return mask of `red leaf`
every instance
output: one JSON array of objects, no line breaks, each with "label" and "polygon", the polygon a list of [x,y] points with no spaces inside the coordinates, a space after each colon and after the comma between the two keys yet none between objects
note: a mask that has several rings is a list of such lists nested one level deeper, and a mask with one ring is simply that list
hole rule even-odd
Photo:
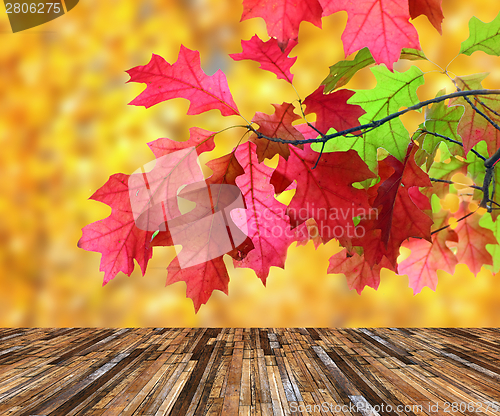
[{"label": "red leaf", "polygon": [[245,173],[241,165],[240,165],[233,152],[231,153],[210,161],[205,164],[213,171],[213,174],[205,181],[209,184],[227,184],[236,185],[235,178]]},{"label": "red leaf", "polygon": [[325,86],[321,85],[318,89],[307,97],[303,103],[306,107],[305,114],[316,113],[317,119],[315,126],[322,134],[327,134],[330,128],[340,131],[348,129],[359,125],[358,118],[362,116],[366,112],[358,105],[347,104],[347,100],[353,96],[355,92],[345,89],[328,94],[323,93]]},{"label": "red leaf", "polygon": [[206,262],[187,268],[181,268],[177,257],[171,262],[167,268],[167,285],[182,281],[186,282],[186,295],[193,300],[196,313],[201,305],[206,303],[214,290],[219,290],[228,295],[228,290],[229,276],[224,262],[221,256]]},{"label": "red leaf", "polygon": [[[496,237],[491,230],[484,228],[479,225],[480,215],[474,214],[460,221],[454,230],[458,234],[459,240],[456,256],[459,263],[466,264],[472,273],[477,274],[483,265],[493,265],[493,260],[491,255],[486,249],[486,245],[490,244],[494,245],[498,244]],[[460,205],[459,209],[455,214],[455,218],[460,219],[469,213],[468,203],[464,201]]]},{"label": "red leaf", "polygon": [[[168,229],[161,232],[156,236],[154,243],[150,242],[155,230],[151,228],[160,224],[164,217],[148,216],[153,204],[149,191],[153,194],[168,185],[175,196],[178,189],[189,181],[189,176],[185,170],[175,172],[175,168],[168,172],[168,184],[163,183],[166,177],[159,175],[157,181],[153,180],[148,181],[149,190],[146,196],[140,195],[141,186],[129,190],[131,175],[117,174],[111,176],[104,186],[94,193],[91,199],[105,203],[111,207],[112,211],[109,217],[86,226],[83,230],[83,234],[78,244],[83,249],[102,253],[101,266],[100,270],[105,272],[104,284],[115,277],[120,270],[129,276],[134,268],[133,258],[137,260],[144,274],[148,261],[152,255],[152,245],[173,245]],[[148,144],[157,158],[177,152],[185,157],[190,148],[199,155],[204,152],[213,150],[214,146],[213,138],[214,133],[193,127],[190,131],[190,140],[183,142],[178,142],[168,139],[160,139]],[[150,180],[154,175],[153,171],[166,170],[167,166],[157,159],[154,170],[145,174]],[[147,216],[141,218],[140,214],[147,212]],[[136,198],[132,207],[131,198]],[[171,211],[177,213],[175,205]]]},{"label": "red leaf", "polygon": [[291,0],[244,0],[243,3],[244,8],[241,21],[252,18],[260,17],[265,20],[269,36],[277,38],[278,43],[281,49],[285,50],[289,40],[296,40],[298,36],[299,26],[302,21],[307,21],[321,28],[321,21],[322,9],[320,3],[316,0],[305,0],[301,1]]},{"label": "red leaf", "polygon": [[237,225],[242,225],[246,222],[247,233],[255,247],[243,260],[234,262],[236,267],[247,267],[253,269],[265,285],[271,266],[284,268],[284,264],[288,247],[295,239],[295,233],[291,230],[289,219],[285,212],[287,206],[274,199],[275,191],[269,180],[273,170],[262,163],[258,162],[255,152],[256,148],[255,144],[248,142],[239,146],[235,153],[236,157],[246,173],[236,178],[236,183],[243,193],[247,207],[242,218],[243,210],[233,210],[231,215]]},{"label": "red leaf", "polygon": [[[432,236],[432,242],[422,239],[411,238],[401,245],[411,250],[411,255],[398,265],[398,274],[402,275],[405,274],[409,276],[409,286],[413,289],[414,294],[418,294],[426,286],[435,291],[438,282],[437,273],[437,269],[453,274],[458,259],[446,244],[447,241],[451,241],[458,242],[458,236],[454,230],[448,228],[438,232]],[[436,228],[440,228],[445,225],[449,216],[449,212],[443,210],[435,216],[434,224]]]},{"label": "red leaf", "polygon": [[178,60],[171,65],[158,55],[153,55],[151,60],[147,65],[135,67],[127,71],[131,78],[128,82],[147,83],[147,88],[129,104],[134,105],[142,105],[148,108],[163,101],[181,97],[189,100],[190,104],[187,115],[199,114],[212,109],[219,109],[223,116],[238,115],[239,112],[229,90],[225,75],[220,70],[211,76],[206,75],[201,68],[199,52],[191,50],[181,45]]},{"label": "red leaf", "polygon": [[288,162],[281,158],[279,164],[270,181],[275,187],[277,193],[282,193],[295,179],[297,183],[297,191],[286,210],[293,228],[311,218],[315,219],[319,229],[319,234],[325,243],[334,238],[338,238],[342,245],[347,245],[353,235],[354,228],[352,218],[356,216],[361,212],[367,213],[370,208],[365,190],[355,189],[351,184],[363,181],[374,176],[355,151],[324,153],[321,157],[316,168],[312,170],[321,154],[311,150],[310,145],[305,145],[303,150],[292,147]]},{"label": "red leaf", "polygon": [[[301,118],[294,111],[294,107],[292,104],[283,102],[281,105],[273,104],[276,113],[270,115],[260,112],[256,113],[252,120],[260,126],[257,131],[268,137],[276,137],[285,140],[293,141],[300,140],[304,140],[304,136],[292,125],[292,122]],[[260,164],[265,158],[271,158],[279,154],[288,160],[290,153],[289,144],[270,141],[264,138],[254,138],[252,139],[257,146],[257,155]]]},{"label": "red leaf", "polygon": [[311,218],[305,221],[305,222],[295,229],[296,235],[297,246],[302,246],[306,245],[309,241],[313,241],[315,248],[317,249],[319,245],[323,243],[323,241],[319,234],[318,226],[315,220]]},{"label": "red leaf", "polygon": [[297,44],[295,40],[290,41],[284,51],[281,50],[276,39],[272,38],[265,43],[255,34],[249,41],[241,41],[243,52],[236,54],[230,54],[231,58],[236,61],[243,60],[252,60],[261,64],[260,68],[274,73],[279,79],[283,79],[292,84],[293,76],[290,71],[291,66],[296,62],[297,57],[292,58],[288,57],[289,53]]},{"label": "red leaf", "polygon": [[179,142],[166,138],[161,138],[147,144],[148,145],[157,159],[158,158],[187,148],[195,147],[198,155],[202,153],[211,151],[215,148],[214,137],[216,133],[196,127],[189,128],[190,138],[186,141]]},{"label": "red leaf", "polygon": [[82,236],[77,245],[83,249],[102,253],[100,270],[105,272],[103,286],[115,277],[117,273],[121,271],[130,276],[134,268],[134,259],[138,262],[144,276],[148,260],[152,257],[152,249],[149,245],[153,232],[141,230],[136,227],[130,202],[128,184],[129,175],[119,174],[110,177],[106,184],[89,198],[109,205],[112,209],[111,215],[107,218],[85,226],[82,231]]},{"label": "red leaf", "polygon": [[328,273],[336,274],[341,273],[345,275],[347,280],[348,286],[350,290],[355,289],[360,295],[365,286],[371,287],[376,290],[377,290],[380,283],[380,272],[383,267],[390,268],[390,265],[384,256],[380,264],[372,266],[365,260],[364,256],[355,253],[351,256],[347,256],[347,250],[345,249],[330,257],[329,262]]},{"label": "red leaf", "polygon": [[320,0],[323,10],[323,17],[339,11],[346,11],[348,16],[347,25],[342,36],[346,56],[367,46],[378,65],[384,62],[391,71],[394,64],[399,58],[403,48],[420,49],[417,32],[409,20],[410,16],[407,2],[399,0],[359,0],[355,2],[351,0]]},{"label": "red leaf", "polygon": [[[157,159],[184,149],[194,148],[198,155],[204,152],[210,152],[215,148],[214,137],[216,133],[196,127],[189,128],[190,137],[187,141],[179,142],[166,138],[161,138],[147,144]],[[176,194],[179,188],[187,183],[186,171],[177,171],[173,176],[172,174],[176,169],[163,173],[168,174],[168,179],[161,174],[158,175],[159,182],[164,180],[168,180],[171,187],[176,189],[171,192]],[[151,243],[152,246],[170,246],[174,244],[172,240],[166,224],[164,224],[165,230],[160,230]],[[180,215],[176,204],[173,206],[169,206],[171,212],[176,215]],[[149,184],[154,188],[154,183]]]},{"label": "red leaf", "polygon": [[441,35],[442,32],[441,24],[444,18],[442,10],[441,5],[442,0],[409,0],[409,9],[412,20],[421,15],[426,15],[430,22],[436,29]]},{"label": "red leaf", "polygon": [[396,271],[397,267],[397,259],[402,242],[410,237],[420,237],[430,241],[430,229],[433,223],[432,219],[423,211],[430,210],[430,203],[428,198],[421,194],[417,188],[413,189],[411,187],[428,187],[432,186],[427,174],[415,164],[414,157],[417,148],[412,142],[408,148],[407,155],[403,163],[391,156],[379,162],[379,173],[382,181],[375,187],[377,194],[372,204],[373,208],[378,210],[377,219],[362,219],[357,228],[367,232],[364,236],[354,241],[354,245],[363,246],[365,258],[373,265],[380,263],[384,254]]}]

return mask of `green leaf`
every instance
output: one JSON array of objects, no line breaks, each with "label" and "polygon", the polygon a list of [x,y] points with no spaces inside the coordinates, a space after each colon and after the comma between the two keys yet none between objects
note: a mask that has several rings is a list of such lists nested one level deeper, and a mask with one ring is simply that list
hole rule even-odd
[{"label": "green leaf", "polygon": [[454,157],[451,157],[448,163],[444,161],[434,163],[431,167],[428,172],[429,176],[436,179],[450,180],[453,175],[463,169],[466,163]]},{"label": "green leaf", "polygon": [[[471,177],[481,183],[483,181],[485,173],[484,161],[478,157],[472,152],[468,152],[467,159],[468,166],[467,170]],[[474,148],[477,152],[486,157],[488,157],[487,147],[486,143],[483,141],[477,144]]]},{"label": "green leaf", "polygon": [[428,58],[427,58],[422,50],[413,49],[409,48],[403,48],[401,52],[400,59],[404,59],[412,61],[419,60],[428,60]]},{"label": "green leaf", "polygon": [[343,60],[330,67],[330,74],[320,83],[325,86],[324,93],[330,92],[347,84],[354,75],[360,70],[374,63],[375,62],[368,48],[362,48],[356,55],[353,60]]},{"label": "green leaf", "polygon": [[[500,220],[493,221],[492,217],[489,213],[485,213],[480,220],[479,225],[484,228],[491,230],[495,236],[500,243]],[[493,265],[485,265],[486,268],[490,270],[494,273],[498,273],[500,270],[500,244],[493,245],[489,244],[485,246],[487,250],[492,256],[493,260]]]},{"label": "green leaf", "polygon": [[500,56],[500,13],[494,20],[488,23],[485,23],[473,16],[469,22],[469,38],[462,43],[460,53],[470,56],[474,51],[482,51],[490,55]]},{"label": "green leaf", "polygon": [[[459,142],[463,142],[457,131],[459,122],[464,113],[464,107],[460,105],[449,107],[443,101],[426,108],[425,113],[425,121],[423,127],[426,131],[437,133]],[[445,139],[423,132],[416,139],[421,145],[419,151],[425,151],[429,156],[427,159],[427,171],[433,162],[438,147],[441,142],[444,142],[453,156],[464,156],[464,151],[462,146],[453,143]],[[436,95],[439,97],[445,94],[444,88]]]},{"label": "green leaf", "polygon": [[[425,82],[422,71],[414,66],[402,73],[396,71],[390,72],[386,67],[377,66],[370,69],[377,79],[377,84],[375,88],[370,90],[359,90],[348,100],[348,104],[358,104],[367,112],[359,118],[360,124],[364,124],[381,119],[398,111],[403,107],[411,106],[419,102],[416,92],[417,88]],[[377,172],[377,148],[383,148],[401,161],[405,158],[410,137],[408,132],[399,118],[396,118],[364,134],[360,137],[341,137],[331,140],[326,143],[324,151],[328,152],[339,151],[356,150],[372,171]],[[316,151],[321,151],[321,144],[316,144],[311,147]],[[331,134],[335,130],[331,130],[327,133]]]}]

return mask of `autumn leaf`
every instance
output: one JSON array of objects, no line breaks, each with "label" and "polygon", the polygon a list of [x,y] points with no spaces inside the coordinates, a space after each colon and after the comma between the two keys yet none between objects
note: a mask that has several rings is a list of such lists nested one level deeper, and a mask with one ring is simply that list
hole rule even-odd
[{"label": "autumn leaf", "polygon": [[291,74],[290,69],[296,61],[297,57],[289,58],[289,53],[297,44],[296,40],[291,40],[283,52],[279,47],[278,42],[275,38],[271,38],[267,42],[263,42],[256,34],[249,41],[241,41],[243,52],[235,54],[230,54],[231,58],[236,61],[245,60],[251,60],[260,63],[260,68],[274,73],[279,79],[283,79],[292,84],[293,78],[293,74]]},{"label": "autumn leaf", "polygon": [[318,89],[304,99],[303,103],[306,107],[305,114],[315,113],[317,117],[315,124],[316,129],[325,134],[332,128],[338,131],[345,130],[359,125],[358,119],[364,114],[364,110],[359,106],[346,103],[354,94],[355,92],[345,89],[324,95],[324,85],[321,85]]},{"label": "autumn leaf", "polygon": [[[369,170],[366,165],[354,151],[327,153],[320,156],[317,152],[312,151],[309,145],[304,145],[304,150],[292,148],[288,162],[281,158],[271,180],[278,194],[284,191],[295,180],[297,184],[296,192],[286,210],[293,228],[312,218],[316,221],[320,236],[325,243],[334,238],[338,238],[342,245],[347,245],[353,235],[354,226],[352,218],[358,216],[360,211],[366,214],[370,209],[368,202],[366,191],[353,188],[352,183],[363,181],[374,176]],[[318,160],[317,167],[313,168]]]},{"label": "autumn leaf", "polygon": [[343,273],[346,277],[348,286],[350,290],[355,289],[359,295],[367,285],[368,286],[376,290],[378,289],[380,282],[380,272],[383,267],[390,268],[390,265],[385,257],[382,258],[380,264],[370,265],[363,256],[356,253],[349,255],[346,249],[345,249],[330,257],[329,262],[328,273],[335,274]]},{"label": "autumn leaf", "polygon": [[210,177],[206,179],[207,184],[225,184],[236,185],[236,178],[244,173],[243,169],[236,158],[234,152],[230,153],[221,157],[207,162],[206,165],[208,167],[214,172]]},{"label": "autumn leaf", "polygon": [[184,149],[188,149],[192,148],[198,156],[204,152],[211,152],[215,147],[214,138],[217,133],[196,127],[189,128],[189,139],[186,141],[176,141],[166,138],[161,138],[149,143],[148,146],[151,150],[156,158],[159,158]]},{"label": "autumn leaf", "polygon": [[219,290],[228,295],[228,290],[229,276],[224,262],[221,256],[207,262],[201,263],[187,268],[183,268],[179,265],[179,261],[176,257],[167,268],[167,285],[182,281],[186,282],[186,296],[192,299],[196,313],[201,306],[207,302],[211,296],[214,290]]},{"label": "autumn leaf", "polygon": [[443,13],[441,8],[441,4],[442,0],[409,0],[409,9],[412,20],[421,15],[426,15],[430,22],[436,29],[442,35],[442,30],[441,25],[444,18]]},{"label": "autumn leaf", "polygon": [[469,22],[469,38],[462,43],[460,53],[470,56],[474,51],[482,51],[490,55],[499,56],[500,54],[500,12],[495,19],[488,23],[484,23],[476,17],[474,15]]},{"label": "autumn leaf", "polygon": [[[431,243],[424,239],[411,238],[403,243],[402,246],[411,250],[411,255],[398,265],[398,274],[403,275],[408,275],[409,281],[409,285],[413,290],[414,294],[418,294],[426,286],[435,291],[438,282],[437,277],[437,270],[442,270],[453,275],[455,266],[458,262],[455,255],[446,244],[447,241],[458,242],[458,236],[456,232],[450,228],[446,228],[433,235]],[[446,226],[450,215],[449,211],[443,210],[434,215],[434,229],[438,230],[442,227]]]},{"label": "autumn leaf", "polygon": [[410,144],[404,163],[391,156],[379,162],[379,173],[381,177],[381,182],[375,186],[376,196],[371,204],[377,213],[376,218],[362,219],[357,227],[359,233],[364,232],[363,237],[353,240],[353,245],[363,247],[366,260],[372,265],[379,264],[385,254],[394,269],[397,269],[397,259],[402,242],[411,237],[418,237],[431,241],[430,231],[433,221],[425,211],[430,211],[431,206],[428,198],[419,191],[417,187],[430,187],[431,183],[427,174],[416,165],[414,158],[417,146]]},{"label": "autumn leaf", "polygon": [[[483,140],[486,142],[489,154],[492,155],[500,146],[500,131],[498,130],[482,116],[475,111],[467,102],[464,97],[457,97],[450,100],[450,104],[465,106],[465,112],[458,126],[458,133],[462,137],[464,150],[466,155],[476,144]],[[497,96],[491,95],[489,96],[479,96],[469,98],[478,109],[492,120],[500,121],[500,117],[497,115],[500,111],[500,100]],[[483,89],[481,82],[485,79],[488,74],[484,73],[455,78],[456,85],[462,90],[466,90]]]},{"label": "autumn leaf", "polygon": [[[251,121],[259,125],[258,132],[268,137],[277,138],[284,140],[291,141],[304,140],[303,136],[292,124],[292,122],[301,118],[301,117],[294,113],[294,108],[293,104],[284,102],[281,105],[273,104],[275,110],[274,114],[270,115],[261,112],[257,112]],[[271,141],[264,138],[253,137],[252,139],[257,146],[258,161],[261,162],[266,158],[270,159],[278,154],[286,159],[290,156],[289,144]]]},{"label": "autumn leaf", "polygon": [[243,0],[243,5],[244,9],[242,14],[241,21],[257,17],[263,18],[266,24],[269,36],[276,38],[281,49],[285,50],[290,40],[297,40],[299,30],[299,26],[302,21],[307,21],[321,28],[321,23],[322,9],[320,3],[316,0],[299,1],[291,0]]},{"label": "autumn leaf", "polygon": [[[208,185],[222,185],[226,184],[236,186],[235,178],[244,173],[243,169],[235,157],[234,153],[230,153],[219,158],[208,161],[205,165],[212,170],[213,174],[204,181]],[[151,244],[154,246],[169,246],[174,245],[169,230],[165,229],[160,231],[154,238]],[[161,139],[149,144],[152,148],[157,147],[161,144],[162,152],[168,152],[169,148],[177,147],[179,144],[167,139]],[[191,137],[203,137],[203,134],[198,134],[203,131],[205,135],[210,133],[198,128],[191,128]],[[234,257],[240,257],[241,253],[237,250],[232,253],[229,252],[230,255],[234,254]],[[202,142],[202,146],[198,146],[197,149],[203,149],[205,142]],[[204,151],[213,150],[212,145]],[[210,141],[213,146],[213,136],[211,136]],[[211,210],[213,206],[209,206],[208,209]],[[199,199],[197,202],[200,203]]]},{"label": "autumn leaf", "polygon": [[[488,212],[481,217],[479,224],[482,227],[491,230],[496,238],[497,242],[500,242],[500,221],[496,220],[497,221],[492,221],[492,217]],[[486,248],[491,255],[493,260],[493,265],[485,265],[485,267],[491,270],[495,274],[500,271],[500,244],[487,244]]]},{"label": "autumn leaf", "polygon": [[[457,222],[458,223],[454,231],[458,234],[459,240],[456,255],[458,262],[467,265],[470,271],[476,275],[481,269],[482,265],[492,265],[493,261],[492,257],[486,249],[486,245],[490,244],[494,245],[498,244],[497,240],[491,230],[481,227],[479,223],[481,215],[473,214]],[[455,214],[455,218],[458,220],[470,213],[469,202],[462,201],[458,210]]]},{"label": "autumn leaf", "polygon": [[82,235],[77,246],[83,249],[102,253],[100,268],[104,273],[103,286],[114,278],[120,271],[130,276],[134,268],[134,258],[138,263],[144,275],[149,260],[152,256],[152,249],[149,245],[153,232],[139,229],[136,225],[129,198],[128,180],[130,176],[118,173],[111,176],[107,182],[89,198],[109,205],[112,209],[111,215],[104,219],[85,226],[82,231]]},{"label": "autumn leaf", "polygon": [[235,152],[236,159],[243,168],[245,173],[236,178],[236,183],[241,190],[247,206],[247,210],[233,210],[231,215],[236,224],[245,225],[245,229],[255,248],[241,261],[234,261],[235,267],[244,267],[253,269],[265,285],[271,266],[283,268],[288,247],[295,239],[294,233],[291,229],[289,218],[286,214],[286,206],[275,199],[275,188],[269,183],[273,170],[264,164],[259,162],[256,156],[256,145],[248,142],[239,146]]},{"label": "autumn leaf", "polygon": [[143,106],[147,108],[164,101],[181,97],[189,100],[190,104],[187,115],[194,115],[217,108],[223,116],[240,115],[231,95],[225,75],[220,70],[211,76],[206,75],[201,68],[199,52],[190,50],[182,45],[177,60],[172,66],[161,57],[153,54],[151,61],[146,65],[133,68],[126,72],[131,76],[129,82],[147,83],[147,88],[136,98],[129,103],[132,105]]},{"label": "autumn leaf", "polygon": [[346,11],[348,16],[347,25],[342,35],[345,54],[348,55],[367,46],[377,64],[385,63],[389,69],[393,70],[393,64],[399,59],[402,48],[421,49],[419,44],[417,31],[409,21],[410,17],[408,5],[405,1],[391,0],[361,0],[354,2],[350,0],[320,0],[323,10],[323,17],[339,11]]},{"label": "autumn leaf", "polygon": [[316,249],[323,243],[323,241],[319,234],[318,225],[314,219],[310,218],[294,230],[295,232],[295,239],[297,243],[297,246],[302,246],[306,245],[310,241],[312,241]]}]

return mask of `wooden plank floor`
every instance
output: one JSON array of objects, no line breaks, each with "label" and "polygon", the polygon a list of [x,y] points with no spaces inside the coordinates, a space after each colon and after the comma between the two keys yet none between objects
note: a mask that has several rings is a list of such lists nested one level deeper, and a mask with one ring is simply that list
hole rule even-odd
[{"label": "wooden plank floor", "polygon": [[63,328],[59,329],[0,329],[0,415],[222,415],[266,416],[271,415],[347,415],[351,416],[406,415],[481,415],[500,416],[500,329],[317,329],[307,328],[285,329],[219,329],[188,328],[100,329]]}]

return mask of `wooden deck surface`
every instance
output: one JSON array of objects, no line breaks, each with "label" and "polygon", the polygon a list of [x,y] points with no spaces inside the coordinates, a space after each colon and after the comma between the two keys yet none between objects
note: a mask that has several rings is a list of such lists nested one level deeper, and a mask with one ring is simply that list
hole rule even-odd
[{"label": "wooden deck surface", "polygon": [[500,329],[315,329],[307,328],[285,329],[205,329],[201,328],[89,329],[0,329],[0,415],[230,415],[349,415],[353,416],[404,415],[481,415],[500,416]]}]

